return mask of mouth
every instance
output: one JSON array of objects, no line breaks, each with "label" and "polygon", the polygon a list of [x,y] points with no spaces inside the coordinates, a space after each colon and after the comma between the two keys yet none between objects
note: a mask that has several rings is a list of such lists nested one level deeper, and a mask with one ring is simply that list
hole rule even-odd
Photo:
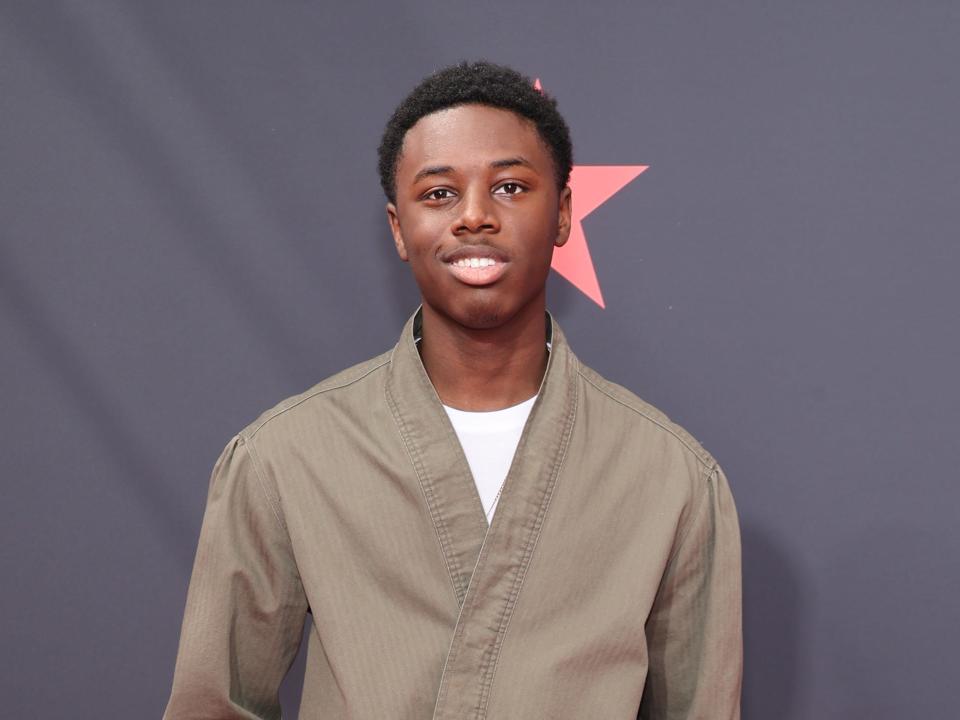
[{"label": "mouth", "polygon": [[497,281],[505,271],[509,261],[503,253],[487,246],[478,246],[474,247],[462,247],[445,257],[443,261],[453,276],[458,280],[468,285],[477,286],[489,285]]}]

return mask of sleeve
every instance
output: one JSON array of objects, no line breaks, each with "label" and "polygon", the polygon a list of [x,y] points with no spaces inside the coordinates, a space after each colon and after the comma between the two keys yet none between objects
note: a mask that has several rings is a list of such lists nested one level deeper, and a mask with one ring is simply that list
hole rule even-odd
[{"label": "sleeve", "polygon": [[186,603],[172,689],[163,720],[261,720],[280,718],[279,687],[299,648],[307,604],[275,489],[261,477],[248,441],[237,435],[227,445],[214,466]]},{"label": "sleeve", "polygon": [[679,538],[677,548],[668,564],[646,625],[649,665],[647,679],[638,716],[639,720],[739,720],[742,673],[741,547],[737,513],[727,479],[719,465],[715,465],[686,529]]}]

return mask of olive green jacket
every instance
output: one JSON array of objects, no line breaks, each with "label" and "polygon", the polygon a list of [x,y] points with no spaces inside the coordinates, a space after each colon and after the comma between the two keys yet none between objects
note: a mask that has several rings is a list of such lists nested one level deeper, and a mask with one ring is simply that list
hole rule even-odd
[{"label": "olive green jacket", "polygon": [[164,717],[169,720],[280,718],[278,688],[298,650],[307,612],[312,613],[300,720],[658,719],[732,720],[739,717],[742,668],[740,543],[735,506],[722,468],[694,438],[657,409],[578,362],[552,316],[547,316],[553,351],[490,526],[458,440],[419,358],[414,339],[420,320],[419,311],[407,321],[398,344],[387,353],[337,374],[263,414],[228,443],[213,471],[185,612],[171,697]]}]

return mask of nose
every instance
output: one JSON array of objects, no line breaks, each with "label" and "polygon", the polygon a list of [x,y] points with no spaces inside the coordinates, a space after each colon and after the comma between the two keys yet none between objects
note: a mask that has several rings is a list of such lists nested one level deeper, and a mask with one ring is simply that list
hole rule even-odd
[{"label": "nose", "polygon": [[471,234],[482,232],[498,232],[500,228],[494,205],[494,199],[484,187],[477,186],[466,189],[463,194],[459,206],[460,211],[454,221],[452,229],[454,235]]}]

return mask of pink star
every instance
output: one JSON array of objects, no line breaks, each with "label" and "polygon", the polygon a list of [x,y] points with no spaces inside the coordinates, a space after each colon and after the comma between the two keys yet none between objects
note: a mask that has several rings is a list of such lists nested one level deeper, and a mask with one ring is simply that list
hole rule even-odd
[{"label": "pink star", "polygon": [[[644,165],[593,166],[575,165],[571,173],[570,184],[572,192],[572,224],[570,236],[566,244],[554,250],[552,268],[603,309],[605,305],[581,221],[593,211],[648,168]],[[541,81],[537,78],[533,87],[542,91]]]},{"label": "pink star", "polygon": [[647,169],[648,166],[594,166],[576,165],[572,170],[570,184],[572,195],[572,226],[568,242],[554,251],[551,267],[601,307],[605,305],[581,221],[591,212]]}]

